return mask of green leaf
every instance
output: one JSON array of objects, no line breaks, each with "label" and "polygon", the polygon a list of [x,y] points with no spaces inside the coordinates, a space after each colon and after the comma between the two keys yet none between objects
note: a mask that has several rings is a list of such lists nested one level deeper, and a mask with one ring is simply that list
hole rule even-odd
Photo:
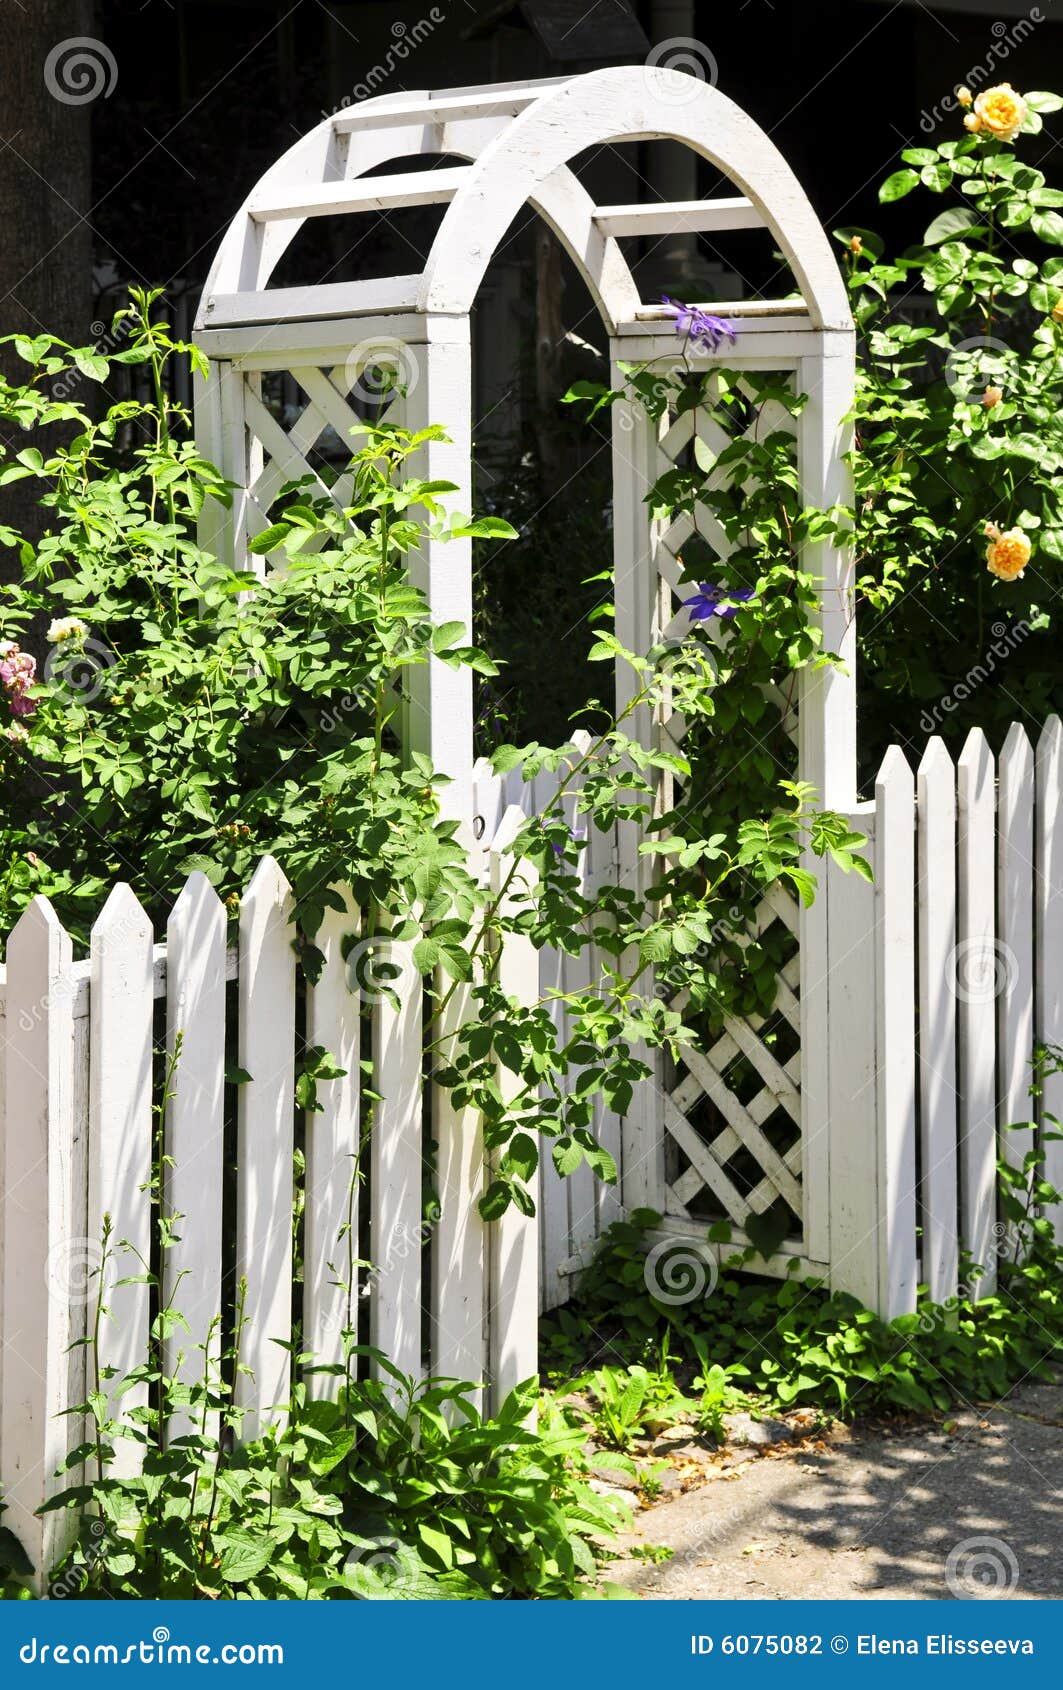
[{"label": "green leaf", "polygon": [[224,1582],[230,1584],[244,1583],[264,1571],[276,1550],[276,1544],[268,1537],[261,1533],[256,1534],[233,1527],[227,1527],[221,1540],[221,1553],[219,1575]]},{"label": "green leaf", "polygon": [[1043,91],[1024,92],[1024,98],[1031,109],[1041,114],[1054,112],[1063,108],[1063,97],[1055,93]]},{"label": "green leaf", "polygon": [[1031,219],[1031,227],[1040,239],[1050,244],[1063,246],[1063,218],[1058,211],[1035,211]]},{"label": "green leaf", "polygon": [[971,233],[979,223],[979,213],[972,207],[956,207],[947,210],[934,219],[924,234],[924,245],[933,246],[954,239],[964,233]]},{"label": "green leaf", "polygon": [[882,183],[879,189],[879,200],[883,203],[888,203],[901,199],[910,193],[919,183],[920,178],[917,172],[911,169],[904,169],[894,173]]}]

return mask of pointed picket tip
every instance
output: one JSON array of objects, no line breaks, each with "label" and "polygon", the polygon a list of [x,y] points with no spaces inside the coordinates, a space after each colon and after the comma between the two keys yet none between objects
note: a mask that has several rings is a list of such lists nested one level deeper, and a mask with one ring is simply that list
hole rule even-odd
[{"label": "pointed picket tip", "polygon": [[918,766],[918,776],[923,777],[942,776],[947,773],[950,779],[954,771],[951,757],[943,739],[939,736],[933,736],[927,743]]},{"label": "pointed picket tip", "polygon": [[31,900],[8,935],[7,958],[9,964],[21,959],[23,952],[41,948],[42,940],[46,946],[50,959],[60,964],[72,960],[72,942],[47,897],[37,893]]},{"label": "pointed picket tip", "polygon": [[525,826],[528,818],[518,805],[512,804],[505,809],[490,846],[491,856],[497,856],[509,851],[518,835]]},{"label": "pointed picket tip", "polygon": [[986,762],[992,762],[992,755],[987,738],[982,728],[976,726],[971,729],[966,738],[958,760],[958,766],[965,769],[984,766]]},{"label": "pointed picket tip", "polygon": [[225,908],[209,878],[201,870],[195,870],[187,879],[170,912],[166,930],[168,944],[179,946],[186,939],[193,950],[208,943],[220,933],[223,945],[227,919]]},{"label": "pointed picket tip", "polygon": [[1002,774],[1017,764],[1021,765],[1032,759],[1032,746],[1028,735],[1023,725],[1015,720],[1010,726],[1000,754],[1000,767]]},{"label": "pointed picket tip", "polygon": [[267,901],[278,904],[285,902],[291,895],[291,885],[274,856],[266,855],[258,863],[247,889],[242,898],[242,907]]},{"label": "pointed picket tip", "polygon": [[153,935],[151,920],[129,885],[121,881],[113,887],[101,912],[91,930],[92,945],[105,940],[152,941]]},{"label": "pointed picket tip", "polygon": [[1038,740],[1037,751],[1039,758],[1056,754],[1063,745],[1063,722],[1058,714],[1052,714],[1046,719]]},{"label": "pointed picket tip", "polygon": [[902,748],[895,744],[889,747],[882,761],[876,781],[876,793],[880,787],[902,792],[914,789],[914,774]]}]

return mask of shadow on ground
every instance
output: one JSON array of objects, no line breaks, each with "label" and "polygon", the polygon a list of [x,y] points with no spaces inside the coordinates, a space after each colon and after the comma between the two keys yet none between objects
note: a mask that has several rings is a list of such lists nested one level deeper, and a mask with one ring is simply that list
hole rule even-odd
[{"label": "shadow on ground", "polygon": [[1052,1384],[1026,1384],[992,1409],[974,1405],[957,1416],[950,1432],[931,1425],[858,1432],[818,1453],[780,1453],[762,1457],[640,1515],[628,1544],[664,1543],[675,1549],[673,1559],[659,1566],[625,1559],[606,1575],[648,1599],[934,1598],[1041,1599],[1063,1597],[1063,1378]]}]

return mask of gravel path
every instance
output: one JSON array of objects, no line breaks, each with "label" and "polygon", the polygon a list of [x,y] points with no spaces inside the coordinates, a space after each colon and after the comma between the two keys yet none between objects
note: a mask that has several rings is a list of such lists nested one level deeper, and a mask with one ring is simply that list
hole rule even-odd
[{"label": "gravel path", "polygon": [[627,1544],[667,1544],[675,1550],[674,1558],[658,1566],[629,1558],[613,1565],[605,1576],[650,1599],[932,1598],[971,1597],[1038,1599],[1063,1597],[1063,1377],[1055,1384],[1026,1384],[1002,1404],[961,1414],[945,1428],[923,1425],[888,1426],[790,1445],[777,1444],[745,1460],[732,1453],[708,1481],[639,1513]]}]

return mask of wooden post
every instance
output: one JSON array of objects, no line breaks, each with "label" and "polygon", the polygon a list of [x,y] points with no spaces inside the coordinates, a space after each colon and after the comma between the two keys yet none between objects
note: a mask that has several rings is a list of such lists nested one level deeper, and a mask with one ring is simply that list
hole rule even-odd
[{"label": "wooden post", "polygon": [[[416,472],[426,480],[451,482],[457,490],[445,499],[450,512],[468,516],[471,510],[472,403],[469,318],[426,318],[426,344],[407,348],[412,375],[404,405],[407,426],[416,431],[434,424],[446,429],[447,439],[427,441],[417,459]],[[450,779],[439,795],[444,814],[471,822],[473,811],[472,767],[473,763],[472,680],[469,668],[450,669],[433,656],[427,664],[410,668],[405,745],[430,757],[435,767]],[[471,540],[463,539],[440,540],[428,536],[411,562],[411,576],[426,594],[433,623],[460,622],[472,639]]]},{"label": "wooden post", "polygon": [[[805,1248],[813,1259],[834,1260],[830,1221],[832,1197],[831,1058],[839,1048],[829,1020],[830,977],[851,942],[846,924],[832,920],[830,900],[838,880],[808,853],[804,866],[816,875],[819,889],[812,905],[799,912],[802,1154]],[[805,668],[800,674],[798,778],[813,784],[822,806],[851,812],[856,803],[856,646],[851,553],[825,540],[806,547],[801,565],[817,578],[824,651],[839,657],[844,667]],[[852,408],[855,382],[854,338],[850,330],[822,335],[818,355],[799,359],[795,386],[808,400],[798,420],[798,466],[804,503],[824,511],[851,502],[851,474],[843,456],[852,446],[851,424],[846,420]]]}]

